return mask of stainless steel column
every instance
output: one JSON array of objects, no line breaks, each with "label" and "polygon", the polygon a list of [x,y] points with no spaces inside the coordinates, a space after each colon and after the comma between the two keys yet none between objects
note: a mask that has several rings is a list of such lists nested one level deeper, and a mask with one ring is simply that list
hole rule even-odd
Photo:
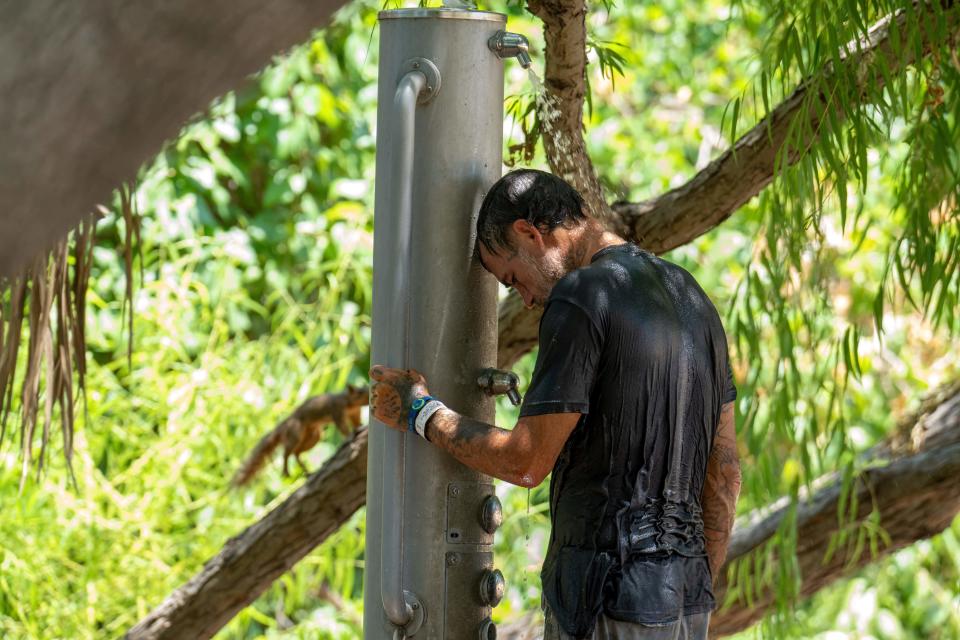
[{"label": "stainless steel column", "polygon": [[[503,63],[488,47],[488,40],[506,24],[502,14],[448,9],[408,9],[380,12],[380,50],[374,252],[374,296],[372,362],[417,369],[426,375],[431,393],[462,414],[493,422],[493,403],[475,384],[479,370],[496,365],[496,284],[473,257],[476,213],[485,190],[500,176],[502,147]],[[468,469],[445,453],[415,436],[394,432],[374,421],[370,428],[365,567],[364,632],[366,640],[395,639],[396,623],[405,623],[409,637],[435,640],[491,637],[487,621],[497,582],[492,570],[492,527],[483,528],[484,503],[494,494],[490,479]],[[406,74],[419,67],[414,58],[426,59],[440,71],[439,88],[427,73],[429,101],[416,107],[412,181],[412,218],[408,240],[397,217],[401,206],[394,194],[403,193],[397,155],[400,98],[395,105],[398,84]],[[402,312],[392,308],[393,296],[406,282],[410,296]],[[400,526],[386,521],[394,504],[401,495],[403,507]],[[395,592],[394,581],[407,593],[407,609]],[[393,482],[398,462],[402,467],[402,483]],[[407,277],[395,277],[403,269]]]}]

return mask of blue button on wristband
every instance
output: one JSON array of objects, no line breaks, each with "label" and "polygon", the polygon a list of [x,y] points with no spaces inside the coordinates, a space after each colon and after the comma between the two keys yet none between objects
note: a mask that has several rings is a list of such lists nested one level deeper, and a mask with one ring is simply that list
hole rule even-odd
[{"label": "blue button on wristband", "polygon": [[408,431],[416,433],[416,428],[415,424],[417,416],[427,403],[434,399],[430,396],[423,396],[415,399],[412,404],[408,416]]}]

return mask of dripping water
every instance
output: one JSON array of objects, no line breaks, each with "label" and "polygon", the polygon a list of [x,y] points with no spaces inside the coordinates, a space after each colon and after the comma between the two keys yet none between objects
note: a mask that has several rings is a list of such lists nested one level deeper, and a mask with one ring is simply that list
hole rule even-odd
[{"label": "dripping water", "polygon": [[527,70],[530,81],[533,87],[535,93],[539,94],[543,92],[542,84],[538,76],[532,66],[527,69]]},{"label": "dripping water", "polygon": [[[523,521],[524,547],[524,551],[526,556],[524,560],[524,565],[522,573],[522,581],[521,592],[526,598],[528,575],[530,573],[529,562],[531,554],[530,542],[531,538],[530,533],[530,516],[531,494],[531,489],[528,485],[527,489],[526,510],[526,516]],[[531,69],[531,73],[535,77]]]},{"label": "dripping water", "polygon": [[[567,134],[554,124],[562,116],[559,98],[549,92],[536,72],[532,67],[528,67],[527,72],[530,83],[533,89],[536,108],[540,121],[543,134],[551,137],[559,155],[569,155],[573,150],[574,146],[573,142]],[[561,177],[576,186],[588,184],[589,178],[581,165],[576,167],[566,167],[564,173]]]}]

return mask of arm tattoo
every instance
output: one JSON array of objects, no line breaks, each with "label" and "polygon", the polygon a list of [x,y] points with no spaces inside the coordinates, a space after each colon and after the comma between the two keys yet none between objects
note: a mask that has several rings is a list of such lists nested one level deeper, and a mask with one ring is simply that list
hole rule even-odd
[{"label": "arm tattoo", "polygon": [[447,451],[465,465],[488,475],[522,486],[531,486],[533,482],[528,473],[518,467],[518,458],[511,454],[510,447],[511,432],[467,417],[444,407],[435,413],[427,423],[426,436],[430,442]]},{"label": "arm tattoo", "polygon": [[[462,463],[478,471],[514,484],[531,487],[537,483],[527,465],[537,460],[528,431],[510,431],[466,417],[446,408],[442,408],[432,415],[427,423],[425,433],[427,440],[449,452]],[[373,416],[395,429],[406,430],[411,404],[415,399],[429,394],[425,378],[415,370],[392,369],[381,365],[371,367],[370,409]]]},{"label": "arm tattoo", "polygon": [[736,503],[740,489],[741,479],[739,457],[737,450],[733,422],[733,411],[731,406],[724,410],[708,462],[702,498],[704,528],[708,558],[714,583],[725,559],[736,512]]}]

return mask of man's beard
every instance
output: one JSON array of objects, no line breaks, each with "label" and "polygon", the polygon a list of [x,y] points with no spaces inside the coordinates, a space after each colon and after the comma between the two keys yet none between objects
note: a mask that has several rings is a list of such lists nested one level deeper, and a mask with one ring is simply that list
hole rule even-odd
[{"label": "man's beard", "polygon": [[523,249],[518,248],[518,259],[531,269],[535,274],[536,282],[532,284],[537,288],[533,292],[533,304],[541,307],[545,302],[555,284],[575,267],[570,266],[559,256],[554,253],[548,253],[539,260],[533,258]]}]

